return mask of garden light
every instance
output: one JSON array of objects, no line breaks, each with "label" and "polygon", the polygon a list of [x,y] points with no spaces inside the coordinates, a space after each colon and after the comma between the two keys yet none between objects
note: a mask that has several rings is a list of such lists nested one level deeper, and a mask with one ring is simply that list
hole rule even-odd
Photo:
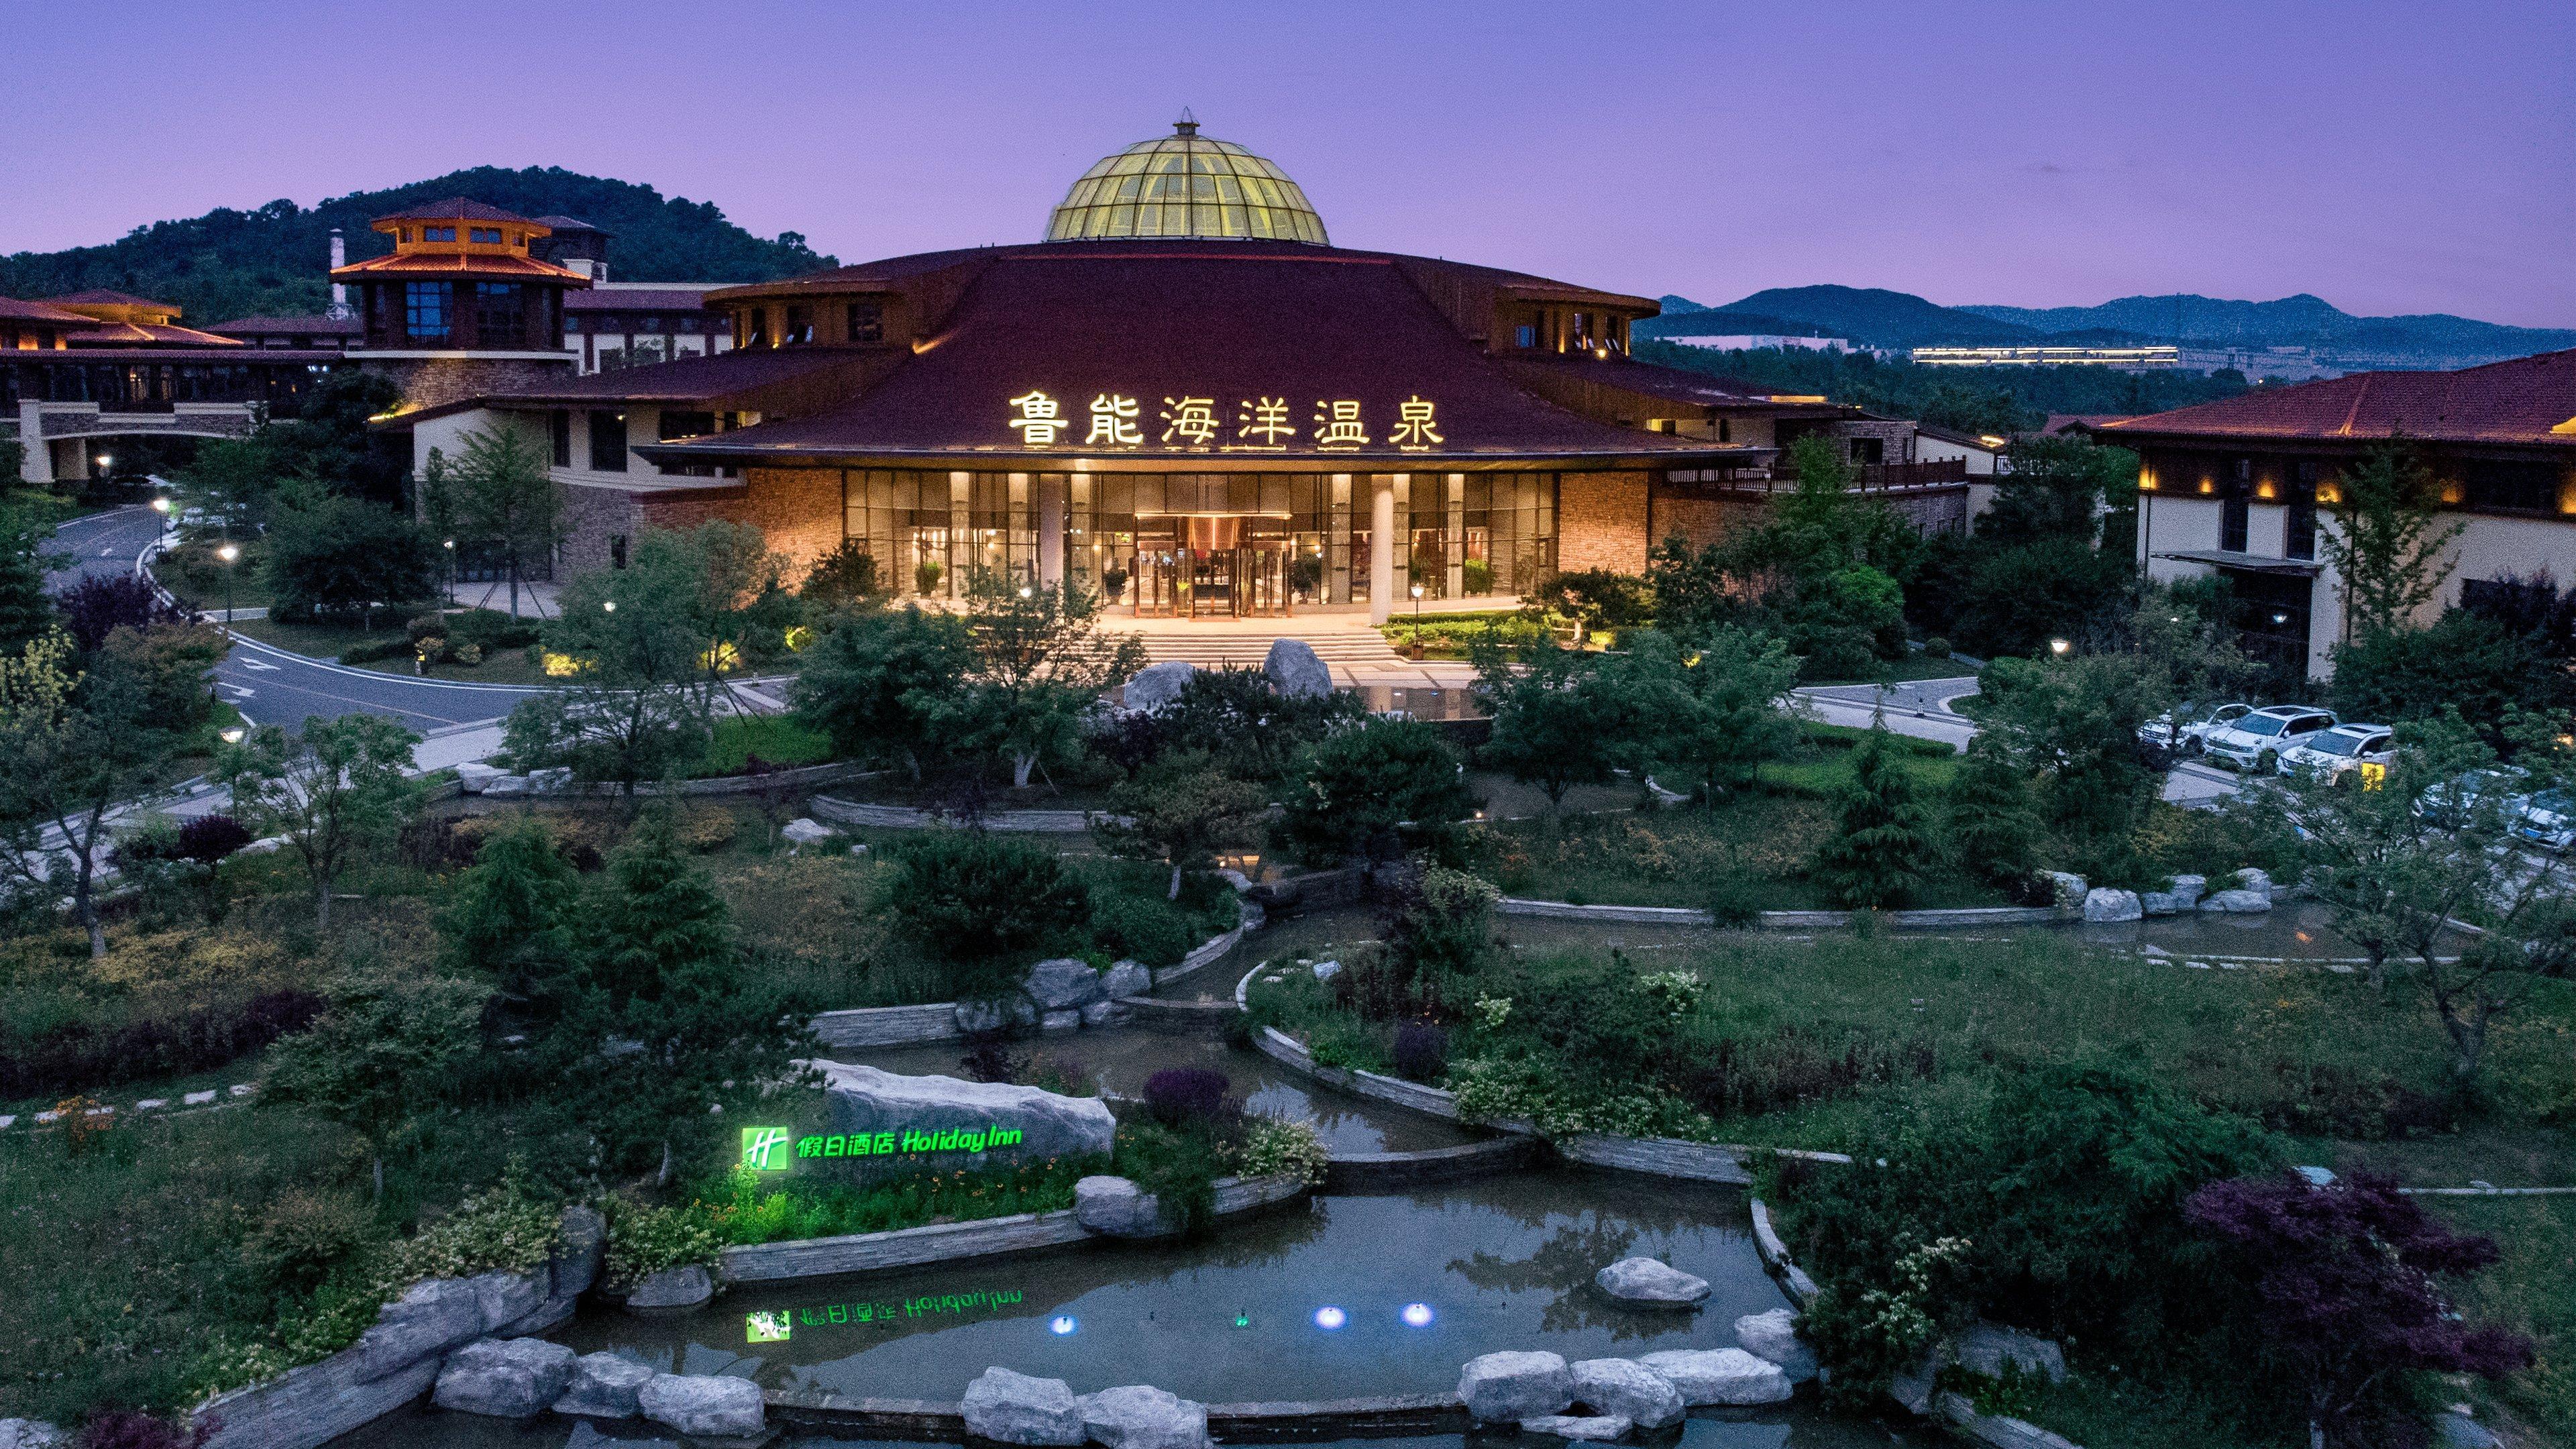
[{"label": "garden light", "polygon": [[240,552],[238,545],[227,541],[215,550],[217,558],[227,564],[233,563],[238,559]]},{"label": "garden light", "polygon": [[1059,1315],[1051,1320],[1048,1326],[1051,1333],[1058,1336],[1070,1335],[1079,1328],[1078,1320],[1071,1315]]},{"label": "garden light", "polygon": [[1314,1313],[1314,1320],[1318,1327],[1328,1331],[1338,1330],[1347,1324],[1347,1313],[1341,1307],[1328,1305],[1320,1308]]},{"label": "garden light", "polygon": [[2049,647],[2052,655],[2065,656],[2071,649],[2071,641],[2064,638],[2052,638],[2049,642]]},{"label": "garden light", "polygon": [[1429,1326],[1434,1319],[1434,1311],[1427,1303],[1416,1302],[1405,1305],[1400,1311],[1400,1317],[1404,1323],[1411,1327],[1420,1328]]},{"label": "garden light", "polygon": [[166,515],[171,511],[171,501],[165,496],[156,496],[151,501],[150,506],[156,512]]},{"label": "garden light", "polygon": [[604,612],[610,613],[614,613],[616,609],[616,601],[612,599],[604,601],[602,607]]}]

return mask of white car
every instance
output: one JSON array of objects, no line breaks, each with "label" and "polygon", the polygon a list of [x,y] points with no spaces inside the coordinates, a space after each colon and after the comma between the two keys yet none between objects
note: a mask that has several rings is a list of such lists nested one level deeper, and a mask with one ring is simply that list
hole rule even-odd
[{"label": "white car", "polygon": [[2276,768],[2281,775],[2306,774],[2341,784],[2357,771],[2360,782],[2374,788],[2394,759],[2395,749],[2390,726],[2347,722],[2308,735],[2300,742],[2286,746],[2278,754]]},{"label": "white car", "polygon": [[2213,728],[2203,736],[2203,753],[2242,769],[2270,771],[2276,768],[2282,752],[2313,734],[2333,727],[2338,721],[2332,711],[2308,706],[2274,706],[2248,712],[2229,724]]},{"label": "white car", "polygon": [[2564,852],[2576,845],[2576,796],[2563,788],[2540,791],[2516,802],[2517,822],[2513,828],[2516,834],[2554,851]]},{"label": "white car", "polygon": [[2168,750],[2181,756],[2201,753],[2207,735],[2215,730],[2232,724],[2254,710],[2250,704],[2236,702],[2219,705],[2193,717],[2186,717],[2182,711],[2169,712],[2141,726],[2138,732],[2139,742],[2150,747]]}]

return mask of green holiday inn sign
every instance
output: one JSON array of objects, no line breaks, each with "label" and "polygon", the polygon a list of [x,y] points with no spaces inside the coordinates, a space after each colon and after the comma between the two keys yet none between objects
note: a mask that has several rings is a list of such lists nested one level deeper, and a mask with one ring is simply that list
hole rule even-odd
[{"label": "green holiday inn sign", "polygon": [[870,1133],[792,1135],[786,1127],[755,1126],[742,1128],[741,1166],[754,1171],[787,1170],[796,1159],[900,1156],[951,1152],[980,1153],[990,1149],[1019,1145],[1024,1135],[1021,1130],[988,1125],[977,1127],[890,1130]]}]

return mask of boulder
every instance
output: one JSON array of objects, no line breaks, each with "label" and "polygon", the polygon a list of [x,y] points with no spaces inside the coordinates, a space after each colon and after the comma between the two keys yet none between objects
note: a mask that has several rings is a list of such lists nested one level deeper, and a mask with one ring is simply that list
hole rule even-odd
[{"label": "boulder", "polygon": [[527,776],[527,792],[531,794],[548,795],[562,793],[572,787],[573,773],[569,767],[559,766],[530,771]]},{"label": "boulder", "polygon": [[557,1414],[614,1418],[634,1417],[641,1412],[639,1393],[657,1374],[656,1370],[609,1352],[596,1352],[575,1358],[569,1384],[551,1406]]},{"label": "boulder", "polygon": [[574,1352],[568,1347],[540,1339],[484,1339],[464,1346],[449,1356],[438,1375],[431,1399],[438,1407],[453,1411],[508,1418],[527,1418],[543,1412],[561,1396],[573,1373]]},{"label": "boulder", "polygon": [[1082,960],[1071,958],[1041,960],[1030,968],[1022,980],[1022,988],[1042,1012],[1075,1010],[1102,998],[1102,974]]},{"label": "boulder", "polygon": [[2268,873],[2258,868],[2247,867],[2235,872],[2233,878],[2237,884],[2233,888],[2259,894],[2267,903],[2273,900],[2276,888]]},{"label": "boulder", "polygon": [[565,1208],[560,1220],[560,1246],[551,1261],[553,1297],[565,1299],[576,1298],[595,1285],[602,1264],[607,1233],[604,1219],[596,1209],[577,1205]]},{"label": "boulder", "polygon": [[511,797],[524,796],[530,793],[528,777],[516,774],[500,774],[488,780],[480,793],[490,797]]},{"label": "boulder", "polygon": [[1133,1016],[1133,1009],[1118,1001],[1105,1000],[1092,1003],[1081,1008],[1079,1015],[1081,1025],[1086,1028],[1093,1028],[1121,1024]]},{"label": "boulder", "polygon": [[637,1281],[627,1293],[624,1306],[632,1313],[677,1313],[693,1309],[711,1300],[715,1291],[713,1277],[705,1265],[691,1264],[652,1273]]},{"label": "boulder", "polygon": [[482,794],[493,781],[508,773],[500,768],[481,761],[469,761],[455,766],[461,792],[469,794]]},{"label": "boulder", "polygon": [[2266,913],[2273,908],[2268,894],[2244,889],[2229,889],[2215,892],[2200,903],[2199,910],[2204,913],[2227,914],[2253,914]]},{"label": "boulder", "polygon": [[2137,892],[2109,887],[2094,887],[2087,892],[2082,907],[2083,919],[2089,923],[2121,923],[2139,921],[2144,913],[2140,897]]},{"label": "boulder", "polygon": [[541,1270],[533,1274],[519,1274],[495,1271],[464,1279],[462,1285],[474,1291],[482,1317],[483,1331],[494,1332],[531,1312],[546,1300],[550,1288],[546,1276]]},{"label": "boulder", "polygon": [[1087,1435],[1082,1409],[1064,1380],[1033,1378],[998,1366],[989,1368],[966,1388],[960,1406],[969,1435],[1005,1444],[1068,1448],[1086,1443]]},{"label": "boulder", "polygon": [[2062,872],[2044,872],[2044,877],[2051,882],[2054,906],[2061,911],[2074,911],[2080,909],[2088,894],[2087,882],[2083,876]]},{"label": "boulder", "polygon": [[831,838],[836,833],[831,829],[810,818],[801,817],[790,821],[780,829],[780,838],[792,846],[801,847],[819,844]]},{"label": "boulder", "polygon": [[1067,1009],[1046,1012],[1040,1017],[1039,1028],[1042,1034],[1054,1035],[1071,1033],[1080,1030],[1083,1024],[1082,1011]]},{"label": "boulder", "polygon": [[1526,1433],[1587,1442],[1610,1442],[1624,1437],[1634,1427],[1630,1420],[1616,1415],[1593,1416],[1551,1415],[1531,1417],[1520,1421],[1519,1428]]},{"label": "boulder", "polygon": [[760,1387],[749,1379],[729,1376],[693,1375],[684,1376],[656,1373],[642,1386],[636,1398],[643,1417],[693,1437],[737,1437],[757,1435],[764,1429],[765,1404]]},{"label": "boulder", "polygon": [[1153,987],[1151,969],[1140,962],[1130,959],[1116,962],[1100,976],[1099,985],[1102,998],[1112,1000],[1149,994]]},{"label": "boulder", "polygon": [[959,1030],[969,1036],[1034,1025],[1038,1020],[1037,1008],[1026,1000],[1015,998],[997,1002],[960,1002],[955,1006],[954,1017]]},{"label": "boulder", "polygon": [[864,1065],[816,1061],[826,1095],[828,1131],[879,1150],[842,1157],[842,1165],[862,1172],[871,1167],[903,1170],[1009,1166],[1110,1153],[1116,1125],[1109,1108],[1099,1099],[1072,1097],[1009,1083],[974,1083],[944,1076],[902,1076]]},{"label": "boulder", "polygon": [[1673,1385],[1687,1406],[1716,1405],[1757,1405],[1787,1401],[1794,1392],[1793,1383],[1782,1367],[1741,1348],[1710,1350],[1669,1350],[1640,1356],[1638,1362]]},{"label": "boulder", "polygon": [[1313,977],[1318,981],[1327,981],[1341,973],[1343,964],[1337,959],[1328,959],[1313,963],[1311,969]]},{"label": "boulder", "polygon": [[53,1449],[69,1443],[69,1438],[59,1427],[49,1422],[27,1418],[0,1418],[0,1449]]},{"label": "boulder", "polygon": [[[2443,1449],[2499,1449],[2502,1443],[2499,1437],[2468,1415],[2453,1409],[2436,1415],[2434,1421],[2435,1441]],[[0,1449],[5,1449],[6,1437],[0,1437]]]},{"label": "boulder", "polygon": [[2207,882],[2204,876],[2186,874],[2171,877],[2169,894],[2174,895],[2183,910],[2194,909],[2207,891]]},{"label": "boulder", "polygon": [[1705,1279],[1679,1271],[1656,1259],[1634,1256],[1610,1264],[1596,1273],[1595,1284],[1604,1292],[1625,1302],[1676,1308],[1693,1308],[1708,1297],[1712,1289]]},{"label": "boulder", "polygon": [[1688,1409],[1680,1390],[1662,1375],[1630,1358],[1602,1358],[1574,1362],[1569,1368],[1575,1400],[1598,1413],[1628,1418],[1640,1429],[1658,1429],[1680,1421]]},{"label": "boulder", "polygon": [[1172,660],[1149,664],[1130,678],[1125,687],[1124,702],[1126,708],[1134,711],[1155,712],[1169,705],[1195,672],[1195,666],[1187,661]]},{"label": "boulder", "polygon": [[1562,1414],[1574,1400],[1574,1383],[1565,1359],[1552,1352],[1506,1351],[1482,1355],[1463,1364],[1457,1393],[1473,1419],[1479,1422],[1516,1422],[1530,1418]]},{"label": "boulder", "polygon": [[432,1278],[412,1285],[401,1297],[381,1308],[376,1324],[364,1331],[349,1351],[355,1358],[356,1378],[369,1383],[481,1336],[487,1330],[479,1295],[466,1281]]},{"label": "boulder", "polygon": [[1084,1430],[1091,1442],[1112,1449],[1210,1449],[1205,1406],[1151,1386],[1119,1386],[1077,1398]]},{"label": "boulder", "polygon": [[2063,1351],[2055,1342],[1994,1324],[1979,1322],[1960,1335],[1950,1350],[1958,1366],[1988,1378],[2003,1379],[2008,1365],[2024,1377],[2044,1377],[2053,1384],[2063,1380],[2067,1372]]},{"label": "boulder", "polygon": [[1076,1184],[1074,1209],[1077,1222],[1087,1230],[1109,1236],[1131,1238],[1153,1237],[1163,1231],[1159,1200],[1130,1179],[1121,1176],[1097,1175],[1082,1177]]},{"label": "boulder", "polygon": [[1275,692],[1284,697],[1317,697],[1328,695],[1334,687],[1329,669],[1310,645],[1300,639],[1278,638],[1273,641],[1265,657],[1263,671]]},{"label": "boulder", "polygon": [[1804,1382],[1817,1377],[1818,1364],[1812,1352],[1799,1336],[1796,1327],[1800,1315],[1793,1309],[1782,1307],[1760,1314],[1740,1316],[1733,1326],[1738,1344],[1748,1353],[1778,1366],[1792,1383]]},{"label": "boulder", "polygon": [[2150,918],[2176,916],[2194,907],[2183,904],[2180,893],[2147,891],[2139,894],[2142,916]]}]

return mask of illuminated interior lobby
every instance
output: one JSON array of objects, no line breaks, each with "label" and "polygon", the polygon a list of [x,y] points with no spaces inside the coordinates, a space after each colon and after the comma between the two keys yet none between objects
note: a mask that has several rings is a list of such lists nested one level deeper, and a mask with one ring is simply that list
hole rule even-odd
[{"label": "illuminated interior lobby", "polygon": [[1818,399],[1755,397],[1627,358],[1629,324],[1658,311],[1654,300],[1470,264],[1334,246],[1308,197],[1279,167],[1184,120],[1172,132],[1107,156],[1074,182],[1034,243],[910,255],[708,294],[732,322],[731,352],[539,384],[404,414],[417,460],[496,420],[543,436],[571,501],[566,569],[622,565],[638,530],[721,517],[753,522],[790,557],[808,561],[855,539],[902,597],[952,600],[978,570],[1102,591],[1121,614],[1202,618],[1505,605],[1555,570],[1644,569],[1651,543],[1670,532],[1709,537],[1794,430],[1844,416]]}]

